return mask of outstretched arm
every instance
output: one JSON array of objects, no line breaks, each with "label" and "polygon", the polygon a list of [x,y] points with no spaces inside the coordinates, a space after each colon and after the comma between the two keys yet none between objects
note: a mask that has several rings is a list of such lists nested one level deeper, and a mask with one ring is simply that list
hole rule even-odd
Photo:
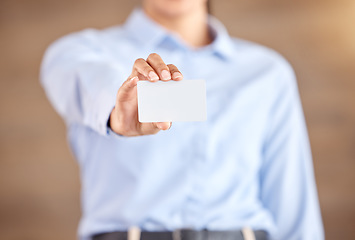
[{"label": "outstretched arm", "polygon": [[142,80],[156,81],[161,80],[165,81],[174,80],[178,81],[183,78],[177,67],[171,64],[166,65],[158,54],[150,54],[147,60],[137,59],[134,64],[131,75],[127,78],[124,73],[128,72],[122,66],[105,54],[95,40],[93,32],[88,31],[77,35],[70,35],[59,40],[48,49],[43,60],[41,71],[41,82],[53,106],[63,118],[67,124],[82,124],[104,135],[108,133],[107,122],[115,133],[126,136],[133,136],[153,134],[170,128],[171,123],[139,123],[138,118],[137,94],[136,87],[137,81]]}]

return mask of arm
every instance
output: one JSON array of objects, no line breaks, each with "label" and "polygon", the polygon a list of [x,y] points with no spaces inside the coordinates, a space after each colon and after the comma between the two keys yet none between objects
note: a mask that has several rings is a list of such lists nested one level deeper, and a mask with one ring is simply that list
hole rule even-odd
[{"label": "arm", "polygon": [[107,119],[114,106],[117,90],[123,81],[122,70],[119,65],[103,53],[102,49],[98,48],[92,31],[86,31],[78,35],[69,35],[57,41],[49,47],[44,57],[41,68],[41,82],[51,103],[68,125],[73,124],[81,124],[87,126],[103,135],[107,134]]},{"label": "arm", "polygon": [[280,77],[282,82],[279,86],[278,95],[271,110],[270,116],[269,129],[265,143],[263,152],[264,160],[261,172],[261,198],[264,206],[270,210],[276,224],[276,229],[275,233],[271,234],[272,239],[286,239],[319,240],[324,238],[323,229],[313,171],[312,161],[306,128],[301,105],[293,72],[289,66],[286,66]]},{"label": "arm", "polygon": [[[82,36],[73,35],[63,38],[51,46],[46,53],[42,64],[41,73],[41,82],[46,92],[48,97],[56,110],[63,118],[67,124],[82,124],[104,135],[108,133],[107,123],[109,123],[113,131],[121,135],[130,136],[153,134],[161,130],[169,129],[171,123],[138,123],[138,114],[136,86],[138,80],[146,80],[157,81],[158,79],[169,80],[173,77],[174,80],[181,80],[182,76],[178,69],[173,65],[166,65],[158,54],[151,54],[147,60],[141,59],[137,59],[134,64],[131,76],[122,84],[125,78],[120,65],[104,53],[97,41],[90,32],[84,32]],[[163,76],[163,70],[167,70],[168,72]]]}]

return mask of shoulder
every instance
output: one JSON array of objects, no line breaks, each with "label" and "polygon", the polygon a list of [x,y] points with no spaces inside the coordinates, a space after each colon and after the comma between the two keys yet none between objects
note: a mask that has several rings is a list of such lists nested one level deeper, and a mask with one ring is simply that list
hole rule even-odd
[{"label": "shoulder", "polygon": [[240,54],[244,56],[244,55],[248,55],[250,59],[250,60],[255,61],[262,65],[263,64],[276,67],[284,71],[289,71],[293,72],[292,67],[286,58],[280,54],[280,53],[275,50],[260,44],[246,40],[237,38],[232,38],[234,45],[235,50]]},{"label": "shoulder", "polygon": [[296,85],[296,79],[294,71],[291,65],[287,59],[275,50],[257,43],[242,39],[238,38],[232,38],[233,43],[234,47],[235,55],[239,64],[243,65],[243,69],[250,69],[251,72],[265,74],[271,77],[266,78],[274,84],[283,85]]},{"label": "shoulder", "polygon": [[86,50],[86,51],[97,52],[105,51],[109,47],[115,42],[123,41],[125,37],[125,33],[121,26],[114,26],[109,28],[103,29],[97,29],[89,28],[76,32],[71,33],[59,38],[49,45],[47,52],[54,52],[56,53],[65,51],[76,52]]}]

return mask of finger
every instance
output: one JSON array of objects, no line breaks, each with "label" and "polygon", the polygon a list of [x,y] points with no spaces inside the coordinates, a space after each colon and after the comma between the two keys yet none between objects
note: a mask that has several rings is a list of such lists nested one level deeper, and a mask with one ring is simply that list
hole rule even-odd
[{"label": "finger", "polygon": [[118,92],[118,96],[122,102],[123,101],[128,100],[135,96],[135,88],[137,84],[138,80],[139,81],[138,77],[134,77],[125,81],[120,88]]},{"label": "finger", "polygon": [[149,123],[140,123],[138,127],[141,135],[146,135],[155,134],[162,130],[166,130],[170,129],[171,125],[171,122],[151,122]]},{"label": "finger", "polygon": [[147,59],[147,63],[151,66],[160,77],[161,80],[166,81],[171,80],[171,76],[170,71],[168,67],[164,62],[161,57],[157,54],[155,53],[153,53],[149,55]]},{"label": "finger", "polygon": [[170,122],[159,122],[155,123],[156,127],[161,130],[167,130],[171,128],[172,123]]},{"label": "finger", "polygon": [[159,77],[152,67],[142,58],[140,58],[136,60],[133,67],[132,75],[137,75],[135,76],[142,75],[147,79],[154,82],[159,80]]},{"label": "finger", "polygon": [[176,66],[172,64],[169,64],[167,65],[169,69],[173,80],[178,81],[182,80],[183,78],[183,76]]}]

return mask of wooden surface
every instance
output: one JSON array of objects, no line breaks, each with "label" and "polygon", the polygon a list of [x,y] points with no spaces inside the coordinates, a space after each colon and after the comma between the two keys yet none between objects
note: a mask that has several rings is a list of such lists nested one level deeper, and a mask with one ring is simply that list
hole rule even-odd
[{"label": "wooden surface", "polygon": [[[109,0],[79,0],[75,1],[33,0],[0,0],[0,110],[0,239],[15,240],[52,240],[75,239],[77,225],[80,215],[80,195],[79,170],[67,147],[64,124],[49,104],[38,82],[39,65],[44,51],[50,42],[67,33],[89,27],[96,27],[100,28],[123,22],[137,1]],[[316,177],[327,239],[355,239],[355,143],[355,0],[321,0],[307,1],[261,0],[239,1],[215,0],[212,5],[213,13],[224,22],[232,35],[255,41],[276,49],[290,61],[296,72],[308,127],[313,152]]]}]

